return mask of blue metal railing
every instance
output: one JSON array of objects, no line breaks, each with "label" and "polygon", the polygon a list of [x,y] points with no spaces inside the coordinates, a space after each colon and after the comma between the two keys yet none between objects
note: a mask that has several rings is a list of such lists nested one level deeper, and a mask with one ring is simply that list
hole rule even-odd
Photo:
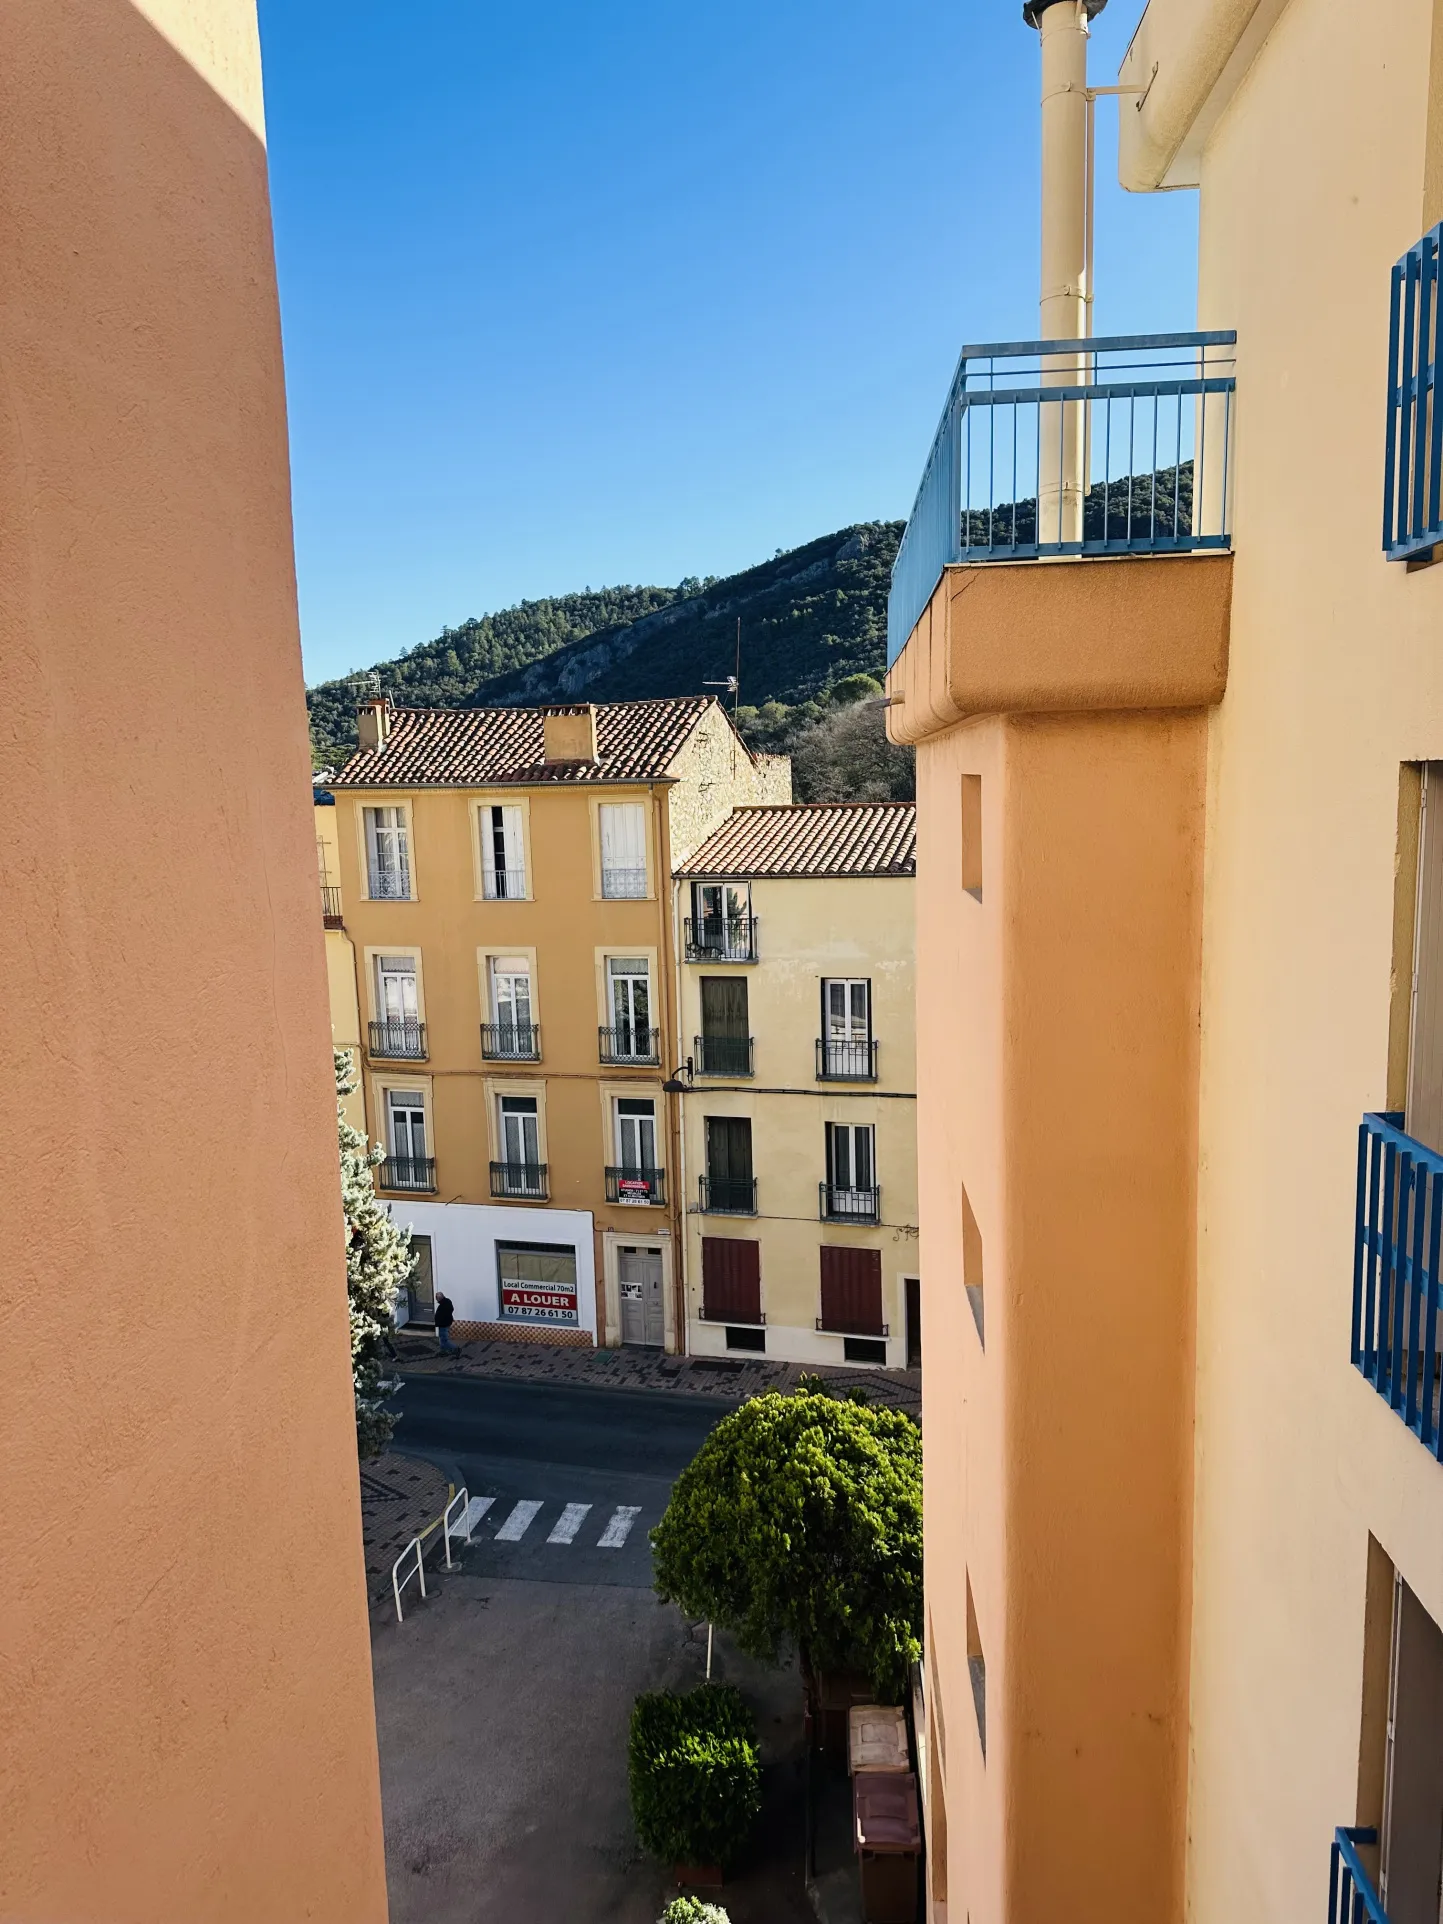
[{"label": "blue metal railing", "polygon": [[1440,515],[1440,479],[1443,475],[1443,411],[1432,405],[1438,356],[1439,304],[1438,294],[1440,227],[1434,227],[1396,263],[1391,274],[1383,545],[1388,559],[1405,560],[1430,551],[1443,537]]},{"label": "blue metal railing", "polygon": [[1356,1845],[1376,1845],[1377,1831],[1368,1827],[1339,1827],[1335,1832],[1331,1853],[1328,1924],[1390,1924],[1371,1880],[1357,1855]]},{"label": "blue metal railing", "polygon": [[1443,1460],[1439,1420],[1439,1332],[1443,1295],[1440,1279],[1440,1241],[1443,1237],[1443,1158],[1403,1132],[1401,1114],[1365,1114],[1359,1132],[1351,1349],[1353,1363],[1433,1455]]},{"label": "blue metal railing", "polygon": [[[949,563],[1227,549],[1230,545],[1229,500],[1235,331],[1220,331],[975,345],[963,349],[893,570],[888,623],[888,661],[895,661]],[[1068,518],[1055,507],[1067,487],[1083,496]]]}]

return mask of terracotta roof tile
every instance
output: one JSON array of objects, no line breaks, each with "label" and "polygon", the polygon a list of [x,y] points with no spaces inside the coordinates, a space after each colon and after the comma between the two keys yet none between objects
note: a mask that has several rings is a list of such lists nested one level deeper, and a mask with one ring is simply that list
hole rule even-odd
[{"label": "terracotta roof tile", "polygon": [[357,751],[328,785],[332,788],[378,788],[556,783],[610,783],[662,779],[703,713],[717,704],[707,695],[596,705],[597,763],[543,761],[543,708],[395,709],[386,741],[379,749]]},{"label": "terracotta roof tile", "polygon": [[752,879],[782,877],[907,876],[915,875],[916,810],[913,803],[748,806],[734,811],[690,857],[677,874],[684,877],[735,877]]}]

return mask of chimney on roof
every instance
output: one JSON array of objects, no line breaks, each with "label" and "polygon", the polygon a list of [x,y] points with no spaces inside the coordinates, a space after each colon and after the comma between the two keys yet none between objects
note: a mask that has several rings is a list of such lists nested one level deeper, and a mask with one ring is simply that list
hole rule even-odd
[{"label": "chimney on roof", "polygon": [[596,712],[593,704],[581,704],[562,707],[547,708],[543,713],[543,754],[545,763],[594,763],[598,760],[596,734]]},{"label": "chimney on roof", "polygon": [[379,676],[373,672],[353,677],[350,684],[357,701],[358,743],[362,751],[375,750],[384,744],[390,730],[392,711],[390,699],[382,690]]}]

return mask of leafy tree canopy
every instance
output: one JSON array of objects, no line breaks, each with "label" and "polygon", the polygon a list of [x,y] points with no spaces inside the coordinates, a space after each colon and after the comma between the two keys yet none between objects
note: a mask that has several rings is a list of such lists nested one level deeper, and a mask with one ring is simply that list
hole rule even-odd
[{"label": "leafy tree canopy", "polygon": [[920,1430],[904,1413],[807,1392],[758,1396],[721,1420],[676,1484],[662,1521],[652,1533],[656,1589],[692,1617],[705,1617],[730,1630],[750,1655],[774,1660],[784,1642],[794,1640],[816,1669],[853,1668],[867,1673],[880,1694],[897,1700],[920,1650],[922,1607],[922,1466]]}]

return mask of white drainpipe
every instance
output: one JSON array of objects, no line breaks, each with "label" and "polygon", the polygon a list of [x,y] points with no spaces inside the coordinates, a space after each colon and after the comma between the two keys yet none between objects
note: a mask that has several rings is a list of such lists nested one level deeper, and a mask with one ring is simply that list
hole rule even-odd
[{"label": "white drainpipe", "polygon": [[[1044,339],[1082,339],[1090,333],[1087,49],[1089,20],[1102,10],[1105,0],[1027,0],[1023,17],[1039,31],[1041,50],[1041,232],[1039,334]],[[1081,541],[1086,459],[1084,408],[1080,404],[1048,404],[1040,409],[1038,531],[1040,541]],[[1085,376],[1085,354],[1044,356],[1041,367],[1046,385],[1074,385]]]}]

